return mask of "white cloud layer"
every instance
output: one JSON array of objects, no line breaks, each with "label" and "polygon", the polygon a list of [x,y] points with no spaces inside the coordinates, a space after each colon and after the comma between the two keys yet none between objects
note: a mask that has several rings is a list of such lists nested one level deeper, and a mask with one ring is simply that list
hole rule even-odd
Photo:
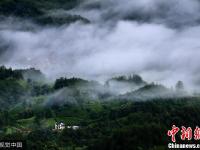
[{"label": "white cloud layer", "polygon": [[[0,31],[1,42],[0,46],[7,44],[7,52],[2,54],[0,63],[9,66],[17,68],[35,67],[40,69],[50,77],[54,77],[71,75],[89,78],[107,77],[118,74],[122,74],[137,73],[143,75],[146,80],[155,81],[171,85],[179,79],[185,81],[188,85],[193,86],[200,84],[200,65],[199,61],[200,55],[200,27],[198,23],[200,18],[199,15],[200,6],[198,0],[171,0],[167,1],[161,0],[141,0],[137,2],[128,0],[103,0],[96,3],[100,6],[96,8],[93,2],[88,2],[70,12],[73,13],[78,13],[87,17],[92,20],[92,24],[83,24],[78,22],[68,26],[39,28],[33,31],[23,30],[16,30],[11,27],[2,29]],[[137,18],[133,16],[137,14]],[[138,19],[138,15],[142,17]],[[152,19],[145,19],[150,17]],[[20,25],[20,23],[15,24]]]}]

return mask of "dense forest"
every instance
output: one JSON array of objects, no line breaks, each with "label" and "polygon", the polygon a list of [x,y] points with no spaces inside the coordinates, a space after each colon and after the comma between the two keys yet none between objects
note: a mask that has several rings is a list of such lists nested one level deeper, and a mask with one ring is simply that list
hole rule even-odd
[{"label": "dense forest", "polygon": [[[135,86],[137,82],[145,83],[145,86],[135,91],[135,93],[148,91],[152,88],[156,88],[156,92],[160,86],[162,90],[169,90],[165,86],[149,84],[143,80],[140,76],[136,75],[120,77],[115,77],[109,80],[103,86],[99,83],[78,78],[61,78],[56,80],[55,83],[50,83],[36,79],[31,77],[32,73],[35,72],[35,77],[44,77],[43,73],[33,68],[21,70],[14,70],[2,66],[0,70],[0,101],[1,105],[0,112],[0,139],[3,140],[25,140],[27,145],[27,149],[33,149],[37,150],[46,149],[78,149],[121,150],[125,149],[130,150],[151,150],[155,149],[158,150],[167,149],[167,144],[171,139],[167,136],[167,132],[174,123],[177,126],[189,126],[194,128],[199,122],[200,104],[199,97],[195,96],[186,96],[162,97],[161,96],[150,99],[138,100],[134,98],[132,99],[119,96],[111,90],[109,90],[108,82],[112,80],[116,80],[121,82],[131,80]],[[56,122],[63,122],[68,126],[80,126],[76,131],[68,127],[61,131],[57,131],[53,130]],[[182,83],[178,82],[177,88],[183,88]],[[26,73],[32,71],[31,75]],[[133,78],[138,80],[133,80]]]},{"label": "dense forest", "polygon": [[[181,1],[177,0],[140,0],[136,1],[124,0],[0,0],[0,135],[0,141],[24,141],[24,149],[31,150],[164,150],[168,149],[168,143],[172,143],[169,130],[175,125],[180,128],[184,126],[194,129],[200,125],[200,92],[198,91],[200,83],[199,76],[199,40],[200,30],[199,26],[200,20],[200,0]],[[176,136],[176,143],[197,144],[199,140],[182,141],[179,132]],[[187,84],[197,91],[188,90]]]}]

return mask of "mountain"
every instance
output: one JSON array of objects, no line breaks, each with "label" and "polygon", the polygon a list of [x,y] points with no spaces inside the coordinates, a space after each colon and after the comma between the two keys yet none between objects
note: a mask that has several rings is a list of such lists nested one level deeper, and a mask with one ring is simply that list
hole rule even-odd
[{"label": "mountain", "polygon": [[31,80],[37,82],[44,82],[46,79],[45,75],[39,70],[38,70],[34,68],[31,68],[27,69],[23,69],[15,70],[19,72],[20,72],[25,80]]},{"label": "mountain", "polygon": [[148,84],[141,88],[132,92],[129,92],[125,94],[120,96],[120,99],[138,100],[147,100],[157,98],[166,98],[175,97],[176,95],[177,94],[173,91],[169,89],[162,85]]},{"label": "mountain", "polygon": [[69,24],[74,22],[79,21],[83,23],[87,23],[91,22],[87,19],[79,15],[75,15],[67,14],[64,16],[53,16],[47,15],[49,16],[43,16],[39,17],[34,20],[37,24],[42,25],[55,25],[53,26],[58,25]]},{"label": "mountain", "polygon": [[107,86],[112,90],[118,93],[123,94],[127,92],[128,91],[133,91],[138,89],[142,87],[148,83],[146,82],[138,75],[132,74],[134,75],[126,76],[120,76],[112,78],[106,81],[106,86]]},{"label": "mountain", "polygon": [[58,25],[69,24],[78,21],[80,21],[84,23],[89,23],[90,21],[86,18],[83,17],[79,15],[68,14],[57,16],[49,14],[50,11],[54,9],[60,9],[64,8],[66,12],[66,10],[71,9],[77,5],[78,5],[78,1],[76,0],[66,0],[68,1],[61,0],[55,1],[57,0],[43,0],[39,2],[40,1],[26,0],[4,0],[0,1],[0,15],[2,19],[6,19],[1,16],[22,18],[33,22],[37,24],[42,26],[47,25]]}]

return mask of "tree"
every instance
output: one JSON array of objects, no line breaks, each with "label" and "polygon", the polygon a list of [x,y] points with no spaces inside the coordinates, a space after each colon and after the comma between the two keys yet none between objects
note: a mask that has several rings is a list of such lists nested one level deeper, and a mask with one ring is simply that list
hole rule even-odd
[{"label": "tree", "polygon": [[54,89],[60,89],[64,87],[74,86],[80,84],[85,84],[89,83],[89,81],[79,78],[74,78],[76,77],[71,78],[67,79],[69,78],[65,78],[61,77],[62,78],[56,79],[54,86]]},{"label": "tree", "polygon": [[18,71],[17,70],[13,70],[10,68],[7,69],[5,66],[0,66],[0,80],[8,79],[12,79],[10,78],[15,79],[23,79],[23,78],[22,74]]},{"label": "tree", "polygon": [[184,89],[184,85],[182,81],[178,81],[176,84],[176,90],[179,91],[183,91]]}]

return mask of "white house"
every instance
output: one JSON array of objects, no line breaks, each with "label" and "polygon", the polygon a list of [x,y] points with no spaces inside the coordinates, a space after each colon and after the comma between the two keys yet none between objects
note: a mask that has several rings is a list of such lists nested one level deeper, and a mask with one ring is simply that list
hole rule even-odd
[{"label": "white house", "polygon": [[62,122],[58,123],[56,121],[55,126],[54,130],[53,128],[54,132],[56,130],[64,130],[65,128],[70,129],[77,130],[81,127],[77,126],[64,126],[66,125]]},{"label": "white house", "polygon": [[80,128],[79,126],[67,126],[68,129],[71,129],[76,130]]},{"label": "white house", "polygon": [[54,130],[61,130],[65,129],[65,124],[63,122],[59,123],[57,123],[56,121]]}]

